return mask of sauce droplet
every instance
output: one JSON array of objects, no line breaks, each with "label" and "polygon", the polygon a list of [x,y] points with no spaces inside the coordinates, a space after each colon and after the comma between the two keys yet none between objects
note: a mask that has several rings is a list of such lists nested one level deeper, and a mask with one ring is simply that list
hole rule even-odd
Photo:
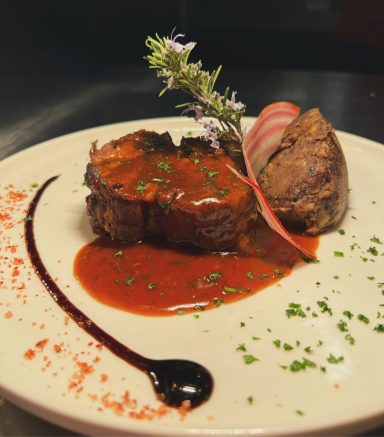
[{"label": "sauce droplet", "polygon": [[69,300],[50,275],[43,262],[37,249],[34,232],[34,217],[37,206],[44,192],[50,184],[59,177],[55,176],[46,181],[36,193],[29,205],[27,215],[32,219],[25,222],[25,237],[27,250],[35,272],[48,292],[54,300],[80,327],[122,360],[142,371],[148,375],[160,400],[172,407],[181,407],[187,402],[191,408],[195,407],[208,400],[212,393],[213,387],[213,378],[207,369],[201,365],[191,361],[175,359],[165,360],[156,360],[145,357],[137,353],[118,341],[97,325]]}]

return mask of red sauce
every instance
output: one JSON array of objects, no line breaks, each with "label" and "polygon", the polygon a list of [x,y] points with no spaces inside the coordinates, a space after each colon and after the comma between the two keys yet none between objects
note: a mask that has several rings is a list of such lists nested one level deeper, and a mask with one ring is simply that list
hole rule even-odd
[{"label": "red sauce", "polygon": [[[93,297],[104,304],[133,313],[150,316],[166,316],[211,309],[221,305],[231,303],[250,296],[291,273],[293,266],[303,261],[301,255],[263,223],[258,230],[258,244],[253,255],[242,255],[227,253],[211,253],[191,248],[172,247],[158,242],[124,243],[114,241],[106,237],[100,237],[81,248],[75,260],[74,272],[81,285]],[[319,241],[318,237],[311,237],[295,235],[295,239],[306,248],[315,253]]]}]

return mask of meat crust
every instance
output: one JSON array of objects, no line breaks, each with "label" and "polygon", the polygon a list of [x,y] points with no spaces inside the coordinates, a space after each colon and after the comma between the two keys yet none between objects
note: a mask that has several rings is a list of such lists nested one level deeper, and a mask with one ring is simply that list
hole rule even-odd
[{"label": "meat crust", "polygon": [[280,149],[271,159],[258,178],[259,183],[276,214],[283,222],[303,226],[308,234],[318,234],[338,222],[346,211],[348,192],[348,176],[346,162],[339,142],[332,125],[325,120],[318,109],[313,108],[296,119],[289,125],[284,133]]},{"label": "meat crust", "polygon": [[207,250],[223,250],[238,246],[244,234],[249,234],[250,229],[254,228],[256,216],[255,198],[253,191],[228,170],[227,164],[234,166],[232,159],[226,154],[224,149],[215,150],[199,139],[183,139],[180,146],[175,146],[168,133],[162,134],[141,130],[110,142],[100,149],[92,148],[85,176],[86,182],[92,193],[86,198],[87,210],[93,230],[97,234],[107,233],[114,239],[131,242],[138,241],[150,236],[160,234],[173,243],[191,243]]}]

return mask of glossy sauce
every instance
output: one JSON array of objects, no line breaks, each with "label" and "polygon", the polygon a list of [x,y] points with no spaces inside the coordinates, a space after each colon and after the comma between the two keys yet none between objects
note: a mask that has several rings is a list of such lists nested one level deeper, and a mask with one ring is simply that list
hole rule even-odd
[{"label": "glossy sauce", "polygon": [[[157,241],[125,244],[105,237],[101,237],[86,245],[78,252],[74,266],[75,275],[84,289],[97,300],[107,305],[134,313],[149,316],[166,316],[207,310],[248,297],[291,273],[294,266],[302,261],[301,255],[280,237],[269,229],[260,219],[257,231],[257,247],[252,255],[239,255],[231,253],[211,253],[192,248],[173,247]],[[318,245],[318,238],[295,235],[295,239],[314,253]]]}]

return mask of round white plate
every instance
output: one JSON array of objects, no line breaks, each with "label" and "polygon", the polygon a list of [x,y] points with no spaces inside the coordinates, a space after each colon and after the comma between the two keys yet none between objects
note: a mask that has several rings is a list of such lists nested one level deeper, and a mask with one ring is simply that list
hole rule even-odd
[{"label": "round white plate", "polygon": [[[200,126],[184,118],[165,118],[122,123],[85,130],[48,141],[10,157],[0,163],[0,331],[0,389],[3,395],[27,410],[57,424],[85,434],[142,435],[276,435],[347,432],[356,433],[384,422],[384,333],[378,332],[384,323],[384,198],[384,148],[377,143],[342,132],[338,133],[348,163],[350,191],[349,207],[343,220],[337,228],[321,236],[318,254],[321,263],[303,265],[278,283],[245,300],[202,313],[198,319],[190,315],[157,318],[134,315],[105,306],[95,301],[79,287],[72,274],[74,257],[81,246],[94,238],[87,222],[84,199],[88,190],[82,182],[91,142],[98,140],[99,146],[109,140],[143,128],[160,132],[168,130],[176,143],[182,135],[196,134]],[[147,377],[106,350],[101,348],[58,307],[32,271],[24,246],[23,227],[26,207],[40,185],[53,175],[61,175],[44,193],[35,216],[36,240],[43,260],[49,272],[73,302],[106,331],[139,353],[154,358],[186,358],[203,364],[213,373],[215,388],[210,400],[184,417],[173,409],[160,416],[162,404],[157,400]],[[291,303],[300,304],[307,317],[287,316],[286,311]],[[306,369],[295,372],[289,366],[296,361],[307,364]],[[258,360],[249,365],[244,362],[244,354],[254,355]],[[137,403],[128,402],[125,393]],[[344,256],[335,256],[335,252],[342,252]]]}]

